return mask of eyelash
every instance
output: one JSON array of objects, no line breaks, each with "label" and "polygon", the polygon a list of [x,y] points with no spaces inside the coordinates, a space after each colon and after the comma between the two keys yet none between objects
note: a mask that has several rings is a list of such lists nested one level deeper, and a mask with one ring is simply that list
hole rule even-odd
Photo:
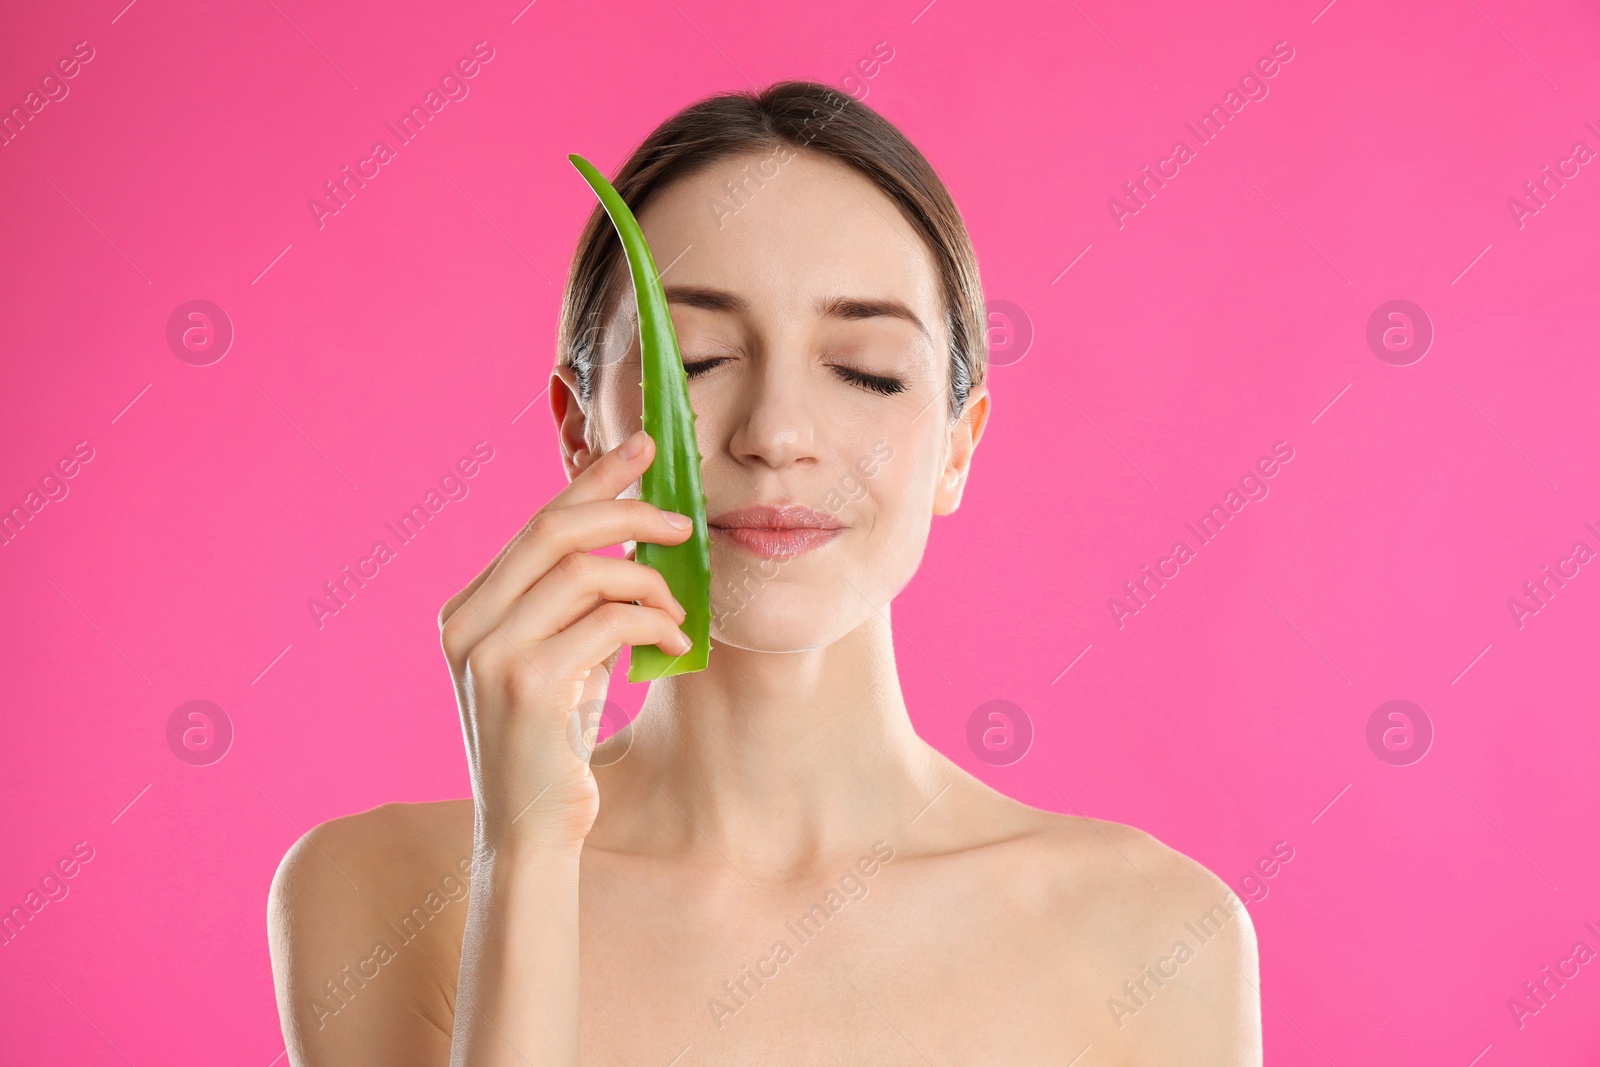
[{"label": "eyelash", "polygon": [[876,393],[887,396],[897,394],[905,390],[906,384],[899,378],[872,375],[842,367],[833,368],[849,379]]},{"label": "eyelash", "polygon": [[[871,391],[885,396],[898,394],[906,389],[905,381],[897,378],[873,375],[845,367],[837,367],[833,368],[847,379]],[[715,358],[684,364],[687,376],[691,380],[708,371],[715,365],[726,362],[726,357]]]}]

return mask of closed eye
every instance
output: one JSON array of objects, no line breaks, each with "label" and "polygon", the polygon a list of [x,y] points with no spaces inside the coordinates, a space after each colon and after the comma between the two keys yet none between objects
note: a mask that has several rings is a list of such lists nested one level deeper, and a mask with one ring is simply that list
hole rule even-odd
[{"label": "closed eye", "polygon": [[727,361],[727,357],[719,357],[691,363],[685,363],[684,367],[687,377],[691,380],[708,371],[715,366]]},{"label": "closed eye", "polygon": [[905,390],[907,384],[899,378],[874,375],[847,367],[835,366],[832,368],[846,379],[882,395],[895,395]]},{"label": "closed eye", "polygon": [[[847,367],[834,365],[833,369],[845,380],[882,395],[895,395],[905,390],[906,384],[903,380],[894,377],[874,375]],[[687,379],[693,380],[717,366],[727,361],[727,357],[718,357],[684,364]]]}]

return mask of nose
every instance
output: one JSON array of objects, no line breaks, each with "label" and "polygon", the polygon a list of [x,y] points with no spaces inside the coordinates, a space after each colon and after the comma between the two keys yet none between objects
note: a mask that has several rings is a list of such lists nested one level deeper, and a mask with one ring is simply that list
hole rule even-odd
[{"label": "nose", "polygon": [[781,346],[764,347],[756,358],[749,361],[738,401],[740,409],[733,413],[728,451],[739,463],[782,468],[796,463],[817,462],[820,440],[818,383],[808,353],[797,342]]}]

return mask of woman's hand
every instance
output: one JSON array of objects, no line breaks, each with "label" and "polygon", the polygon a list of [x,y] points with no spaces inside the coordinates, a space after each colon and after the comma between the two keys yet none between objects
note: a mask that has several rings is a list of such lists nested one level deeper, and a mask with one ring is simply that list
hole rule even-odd
[{"label": "woman's hand", "polygon": [[600,708],[622,645],[658,645],[675,655],[688,650],[689,639],[678,626],[687,616],[658,571],[632,560],[592,555],[592,550],[626,541],[679,544],[692,534],[691,521],[638,499],[616,499],[648,467],[656,452],[653,440],[642,429],[586,468],[542,508],[485,569],[440,611],[441,642],[455,681],[474,790],[479,846],[501,851],[581,845],[598,812],[599,794],[587,760],[588,721],[577,722],[578,715]]}]

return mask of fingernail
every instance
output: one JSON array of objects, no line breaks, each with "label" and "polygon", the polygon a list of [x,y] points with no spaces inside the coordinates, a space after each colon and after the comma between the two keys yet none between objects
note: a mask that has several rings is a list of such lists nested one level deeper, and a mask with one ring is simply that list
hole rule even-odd
[{"label": "fingernail", "polygon": [[637,458],[642,452],[644,448],[644,430],[634,432],[622,445],[620,451],[623,458],[630,459]]},{"label": "fingernail", "polygon": [[679,529],[687,529],[693,525],[693,520],[689,517],[679,513],[667,511],[663,513],[666,521],[671,525]]},{"label": "fingernail", "polygon": [[680,630],[674,644],[677,654],[682,655],[688,652],[693,646],[692,640]]}]

